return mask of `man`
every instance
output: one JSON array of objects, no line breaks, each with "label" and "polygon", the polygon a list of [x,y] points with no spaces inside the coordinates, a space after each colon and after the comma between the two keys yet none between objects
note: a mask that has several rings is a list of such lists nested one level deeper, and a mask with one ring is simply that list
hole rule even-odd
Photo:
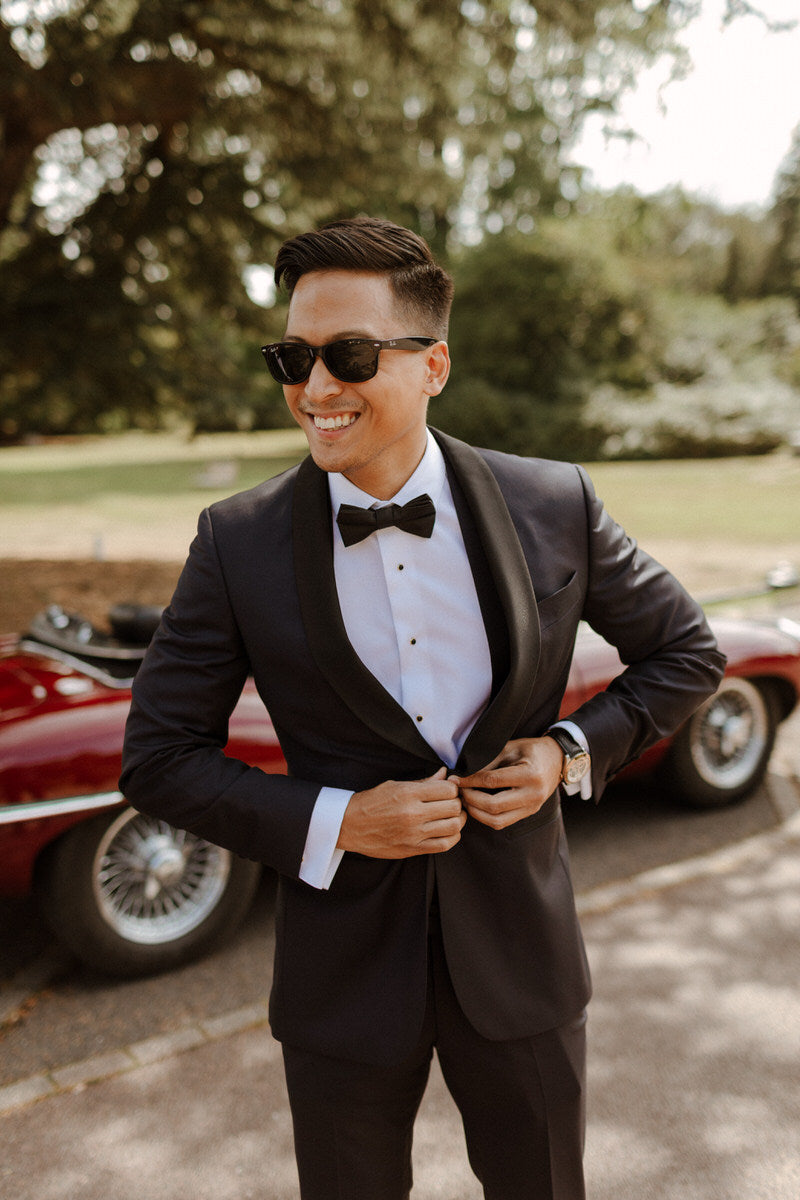
[{"label": "man", "polygon": [[[479,451],[426,428],[428,400],[443,390],[450,369],[446,339],[452,285],[421,238],[388,222],[359,217],[289,240],[278,254],[275,279],[291,293],[285,339],[264,352],[312,452],[299,467],[204,512],[177,590],[134,686],[121,786],[133,804],[280,872],[271,1025],[283,1048],[303,1200],[397,1200],[410,1194],[412,1127],[435,1045],[445,1079],[463,1117],[470,1162],[489,1200],[581,1200],[583,1189],[584,1027],[590,981],[573,902],[559,800],[562,785],[598,800],[613,773],[688,717],[719,681],[724,661],[695,602],[609,519],[579,467]],[[251,672],[281,740],[290,776],[268,776],[224,755],[228,718]],[[555,728],[581,617],[614,643],[629,666],[617,681]]]}]

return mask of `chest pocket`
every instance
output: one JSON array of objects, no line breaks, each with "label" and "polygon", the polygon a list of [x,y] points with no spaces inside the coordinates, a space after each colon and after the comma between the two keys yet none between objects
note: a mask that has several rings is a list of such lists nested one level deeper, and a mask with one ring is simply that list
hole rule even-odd
[{"label": "chest pocket", "polygon": [[569,581],[562,588],[537,602],[541,634],[541,651],[538,678],[550,685],[555,683],[569,667],[574,646],[575,637],[582,610],[582,591],[577,573],[573,573]]}]

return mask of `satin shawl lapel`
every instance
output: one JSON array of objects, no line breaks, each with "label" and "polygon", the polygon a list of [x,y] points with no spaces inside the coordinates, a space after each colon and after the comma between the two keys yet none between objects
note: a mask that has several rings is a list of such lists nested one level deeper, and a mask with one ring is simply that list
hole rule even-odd
[{"label": "satin shawl lapel", "polygon": [[292,537],[296,579],[302,620],[313,657],[319,669],[350,710],[373,731],[417,757],[430,762],[433,771],[441,764],[438,756],[419,733],[411,719],[362,662],[347,637],[336,590],[333,560],[332,519],[327,476],[309,457],[300,464],[295,484],[292,512]]},{"label": "satin shawl lapel", "polygon": [[484,766],[498,754],[519,723],[532,691],[540,656],[540,630],[535,596],[527,563],[507,506],[495,477],[480,454],[465,443],[433,430],[450,468],[454,472],[470,510],[505,616],[509,639],[510,667],[507,677],[471,731],[461,751],[455,771],[465,774]]}]

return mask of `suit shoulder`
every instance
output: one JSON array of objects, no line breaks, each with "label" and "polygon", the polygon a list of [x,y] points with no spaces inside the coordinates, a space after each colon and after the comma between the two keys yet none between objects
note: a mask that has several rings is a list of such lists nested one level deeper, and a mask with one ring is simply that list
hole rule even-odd
[{"label": "suit shoulder", "polygon": [[564,461],[521,456],[483,448],[477,450],[497,480],[504,494],[513,496],[518,490],[528,494],[533,490],[544,501],[554,500],[562,503],[571,496],[582,502],[588,478],[584,470],[575,464]]},{"label": "suit shoulder", "polygon": [[269,479],[265,480],[251,488],[225,498],[210,505],[209,511],[213,525],[217,528],[246,525],[255,520],[259,520],[268,514],[274,517],[289,511],[294,485],[299,467],[294,466]]},{"label": "suit shoulder", "polygon": [[534,515],[559,513],[572,520],[577,519],[581,510],[585,511],[587,499],[593,497],[593,489],[584,470],[574,464],[556,460],[521,456],[491,449],[472,446],[434,428],[433,433],[462,483],[472,479],[473,485],[488,472],[493,478],[509,510],[516,516],[526,513]]}]

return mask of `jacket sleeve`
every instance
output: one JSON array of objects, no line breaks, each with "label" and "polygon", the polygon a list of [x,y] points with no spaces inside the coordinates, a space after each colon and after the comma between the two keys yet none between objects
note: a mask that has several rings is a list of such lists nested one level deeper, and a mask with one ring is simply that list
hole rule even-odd
[{"label": "jacket sleeve", "polygon": [[666,569],[644,552],[606,512],[585,472],[581,470],[587,517],[589,544],[589,572],[583,618],[617,650],[626,669],[599,693],[568,715],[584,732],[592,752],[593,797],[598,800],[607,781],[650,746],[674,732],[718,686],[726,663],[700,606]]},{"label": "jacket sleeve", "polygon": [[261,771],[225,754],[229,719],[243,688],[250,666],[229,598],[215,544],[210,513],[206,510],[200,517],[198,531],[171,602],[135,680],[131,708],[126,727],[120,789],[135,807],[245,857],[268,864],[283,874],[297,877],[319,785]]}]

